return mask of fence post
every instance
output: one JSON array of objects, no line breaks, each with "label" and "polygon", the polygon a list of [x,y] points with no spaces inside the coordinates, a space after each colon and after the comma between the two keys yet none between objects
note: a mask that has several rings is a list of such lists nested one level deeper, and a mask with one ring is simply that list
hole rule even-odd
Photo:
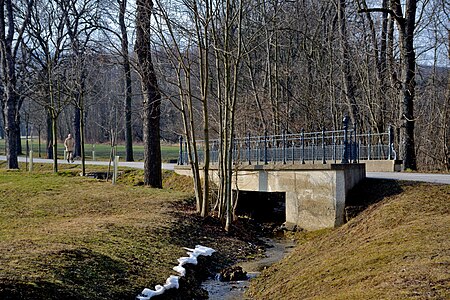
[{"label": "fence post", "polygon": [[392,158],[392,152],[394,136],[393,127],[392,125],[389,125],[388,130],[388,143],[389,141],[388,150],[388,160],[391,160]]},{"label": "fence post", "polygon": [[179,136],[179,152],[178,165],[183,165],[183,140],[182,136]]},{"label": "fence post", "polygon": [[304,132],[304,128],[302,128],[301,131],[301,139],[302,155],[302,164],[305,164],[305,143]]},{"label": "fence post", "polygon": [[117,179],[118,175],[118,168],[119,160],[119,156],[115,156],[114,158],[113,171],[113,176],[112,183],[115,184],[116,184]]},{"label": "fence post", "polygon": [[322,163],[325,164],[326,164],[326,160],[325,145],[325,130],[323,127],[322,132],[322,155],[323,153],[322,158]]},{"label": "fence post", "polygon": [[371,134],[371,130],[369,127],[368,134],[368,141],[367,146],[368,160],[371,160],[371,137],[372,139]]},{"label": "fence post", "polygon": [[33,170],[33,150],[30,150],[29,153],[29,172],[32,172]]},{"label": "fence post", "polygon": [[346,115],[343,120],[344,128],[344,142],[343,157],[341,163],[343,164],[347,164],[349,163],[348,156],[348,129],[349,117]]},{"label": "fence post", "polygon": [[267,149],[268,145],[267,144],[267,131],[265,131],[264,136],[264,164],[267,164],[268,163],[267,156]]}]

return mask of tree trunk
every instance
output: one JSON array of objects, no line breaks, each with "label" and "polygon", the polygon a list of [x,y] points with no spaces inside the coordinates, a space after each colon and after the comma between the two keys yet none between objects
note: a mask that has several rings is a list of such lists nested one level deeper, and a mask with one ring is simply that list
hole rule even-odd
[{"label": "tree trunk", "polygon": [[[74,111],[73,128],[73,135],[75,143],[73,157],[81,157],[81,134],[80,130],[81,120],[81,110],[76,104],[74,107],[75,113]],[[77,104],[79,100],[79,95],[77,95]]]},{"label": "tree trunk", "polygon": [[17,112],[15,103],[16,103],[17,96],[15,90],[8,83],[6,94],[6,104],[5,108],[6,112],[5,125],[6,137],[5,144],[6,142],[6,147],[7,165],[8,169],[19,169],[18,160],[18,142],[17,144],[18,138],[16,137],[20,137],[20,133],[18,124],[16,120],[16,116]]},{"label": "tree trunk", "polygon": [[125,124],[125,139],[126,159],[127,162],[134,161],[133,153],[132,136],[132,121],[131,123],[132,115],[131,111],[132,97],[132,90],[131,71],[128,50],[128,37],[127,30],[125,22],[125,16],[126,10],[127,0],[119,1],[119,23],[121,31],[121,44],[122,64],[124,71],[124,94]]},{"label": "tree trunk", "polygon": [[416,64],[415,60],[414,41],[415,20],[417,5],[416,0],[407,1],[407,6],[405,9],[405,17],[403,17],[402,7],[399,0],[392,0],[391,6],[396,16],[399,34],[400,49],[402,62],[401,61],[402,97],[402,114],[401,119],[403,123],[401,128],[402,132],[401,137],[401,152],[403,155],[403,168],[406,169],[416,170],[417,168],[415,148],[414,133],[415,120],[414,115],[414,106],[415,88],[416,84],[415,79],[415,70]]},{"label": "tree trunk", "polygon": [[345,0],[340,0],[338,4],[338,17],[339,21],[340,43],[340,49],[342,57],[341,64],[341,70],[343,82],[343,90],[345,95],[345,99],[347,104],[349,108],[349,112],[352,120],[359,126],[360,125],[358,107],[356,103],[355,94],[354,90],[355,90],[353,79],[351,72],[349,54],[350,49],[348,41],[346,25],[346,5]]},{"label": "tree trunk", "polygon": [[52,115],[52,136],[53,140],[52,144],[53,150],[53,172],[56,173],[58,172],[58,163],[57,158],[58,160],[57,145],[57,118],[55,114],[53,112]]},{"label": "tree trunk", "polygon": [[82,176],[85,176],[86,172],[85,161],[85,139],[84,130],[85,126],[84,121],[84,110],[82,109],[80,109],[80,116],[81,114],[80,123],[80,144],[81,148],[80,153],[82,165]]},{"label": "tree trunk", "polygon": [[18,133],[16,137],[17,139],[17,155],[23,155],[23,151],[21,141],[21,133],[20,124],[21,120],[20,115],[20,107],[18,107],[17,110],[18,112],[16,116],[16,125],[18,129]]},{"label": "tree trunk", "polygon": [[153,7],[153,2],[150,0],[137,0],[136,33],[136,39],[135,50],[138,61],[138,66],[141,78],[141,85],[143,97],[143,113],[144,157],[144,184],[156,188],[162,188],[161,160],[160,137],[160,111],[161,97],[158,89],[157,80],[152,62],[150,43],[151,18],[151,14]]},{"label": "tree trunk", "polygon": [[47,111],[47,127],[46,125],[47,131],[47,144],[46,142],[47,148],[47,154],[46,158],[49,159],[53,159],[53,150],[52,145],[53,137],[52,124],[52,120],[50,112]]},{"label": "tree trunk", "polygon": [[[4,103],[4,117],[6,138],[5,140],[7,163],[7,167],[10,169],[18,169],[18,159],[17,155],[18,151],[18,135],[20,139],[19,124],[17,118],[19,113],[18,108],[19,96],[16,89],[16,80],[15,59],[13,43],[14,37],[16,33],[15,28],[13,10],[13,5],[11,0],[0,0],[0,48],[1,66],[4,95],[3,99]],[[6,9],[6,16],[5,13],[5,7]]]}]

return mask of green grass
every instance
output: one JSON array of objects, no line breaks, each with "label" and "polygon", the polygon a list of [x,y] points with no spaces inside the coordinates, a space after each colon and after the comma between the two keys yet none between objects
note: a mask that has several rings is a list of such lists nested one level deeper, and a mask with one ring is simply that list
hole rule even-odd
[{"label": "green grass", "polygon": [[[86,159],[92,159],[93,151],[95,151],[95,156],[96,160],[105,160],[109,159],[111,151],[111,146],[108,144],[85,144],[85,151]],[[177,160],[179,152],[179,147],[176,145],[165,144],[161,146],[161,154],[163,162],[168,162],[172,160]],[[143,160],[144,152],[143,146],[136,143],[133,147],[133,154],[135,161]],[[122,158],[126,157],[125,145],[121,144],[122,145],[117,145],[116,155],[118,155]],[[29,142],[29,149],[33,149],[34,155],[38,157],[39,148],[37,142],[33,140],[33,143]],[[63,157],[64,153],[64,149],[63,142],[58,143],[58,156]],[[0,155],[5,155],[5,140],[0,139]],[[41,157],[45,157],[46,155],[45,143],[41,145]],[[22,140],[22,147],[24,153],[26,150],[26,141]]]},{"label": "green grass", "polygon": [[442,185],[399,183],[392,181],[379,181],[371,180],[358,190],[361,203],[375,199],[374,194],[383,195],[384,199],[377,203],[373,204],[357,217],[339,228],[317,232],[299,234],[299,246],[284,260],[264,271],[261,276],[252,281],[249,293],[253,299],[450,299],[450,185]]}]

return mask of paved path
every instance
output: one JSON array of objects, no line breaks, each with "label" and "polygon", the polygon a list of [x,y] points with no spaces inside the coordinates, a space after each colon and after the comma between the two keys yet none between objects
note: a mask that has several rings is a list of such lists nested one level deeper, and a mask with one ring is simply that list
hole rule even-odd
[{"label": "paved path", "polygon": [[[119,160],[119,167],[127,167],[139,169],[144,169],[144,167],[143,162],[123,162]],[[85,163],[87,165],[96,165],[107,166],[109,163],[109,161],[92,161],[86,160]],[[34,158],[33,157],[33,162],[36,163],[46,163],[53,164],[53,159]],[[162,168],[168,170],[173,170],[176,164],[164,163],[163,162],[162,167]],[[62,159],[58,159],[58,164],[68,164],[68,162],[67,161]],[[21,156],[19,159],[20,162],[25,162],[26,158]],[[7,157],[3,156],[0,156],[0,161],[5,161]],[[81,164],[81,160],[75,160],[73,164]]]},{"label": "paved path", "polygon": [[[450,174],[440,174],[418,173],[389,172],[388,172],[367,172],[367,178],[389,179],[400,180],[425,182],[445,184],[450,184]],[[139,169],[143,169],[143,162],[119,162],[119,167],[127,167]],[[107,165],[110,163],[107,161],[88,161],[84,162],[88,165]],[[37,158],[33,158],[33,162],[38,163],[53,163],[53,160],[47,159]],[[176,164],[163,163],[161,168],[168,170],[173,170]],[[59,159],[58,162],[60,164],[67,164],[67,161]],[[19,157],[19,161],[25,162],[25,157]],[[6,156],[0,156],[0,160],[6,160]],[[81,161],[77,160],[73,164],[81,164]]]},{"label": "paved path", "polygon": [[425,182],[445,184],[450,184],[450,174],[440,174],[418,173],[414,173],[392,172],[367,172],[366,175],[368,178],[389,179]]}]

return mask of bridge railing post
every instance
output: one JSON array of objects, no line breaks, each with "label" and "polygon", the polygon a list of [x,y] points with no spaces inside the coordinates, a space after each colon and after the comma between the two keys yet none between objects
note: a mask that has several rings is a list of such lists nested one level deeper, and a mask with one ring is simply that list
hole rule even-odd
[{"label": "bridge railing post", "polygon": [[322,132],[322,163],[325,164],[326,164],[326,158],[325,141],[325,130],[323,127]]},{"label": "bridge railing post", "polygon": [[292,164],[296,163],[295,162],[295,141],[293,138],[291,142],[292,147],[291,151],[292,157]]},{"label": "bridge railing post", "polygon": [[349,156],[348,149],[348,129],[349,117],[346,115],[343,120],[344,127],[344,131],[343,152],[343,157],[341,163],[343,164],[347,164],[349,163],[349,159],[348,154]]},{"label": "bridge railing post", "polygon": [[353,133],[354,137],[353,144],[353,149],[352,153],[353,157],[353,163],[357,163],[358,162],[357,151],[357,124],[355,121],[353,124]]},{"label": "bridge railing post", "polygon": [[312,163],[314,164],[317,159],[317,147],[318,137],[316,132],[312,138],[313,143],[312,146]]},{"label": "bridge railing post", "polygon": [[283,164],[286,164],[286,130],[283,130],[282,139],[282,148],[283,154],[282,152],[283,160]]},{"label": "bridge railing post", "polygon": [[335,134],[333,131],[332,136],[332,157],[333,155],[332,159],[334,162],[335,164],[337,160],[337,156],[336,149],[337,151],[336,140]]},{"label": "bridge railing post", "polygon": [[390,160],[392,159],[393,145],[394,136],[393,127],[392,125],[389,125],[388,130],[388,141],[389,145],[388,146],[388,160]]},{"label": "bridge railing post", "polygon": [[248,163],[249,165],[253,164],[251,162],[251,143],[250,132],[248,132],[247,139],[247,149]]},{"label": "bridge railing post", "polygon": [[267,164],[268,162],[267,152],[268,148],[267,133],[267,131],[265,131],[264,136],[264,164]]},{"label": "bridge railing post", "polygon": [[271,150],[271,160],[273,164],[276,164],[277,158],[277,143],[275,135],[272,135]]},{"label": "bridge railing post", "polygon": [[372,137],[371,134],[371,130],[370,127],[368,131],[368,135],[367,139],[368,137],[367,148],[367,159],[370,160],[371,160],[371,141]]},{"label": "bridge railing post", "polygon": [[302,164],[305,164],[305,137],[304,128],[302,128],[301,131],[301,148],[302,146],[301,150],[302,154],[301,153],[302,159]]},{"label": "bridge railing post", "polygon": [[259,165],[261,157],[261,146],[262,140],[261,142],[261,138],[259,135],[257,143],[257,149],[256,149],[257,151],[256,164]]},{"label": "bridge railing post", "polygon": [[189,164],[190,164],[189,157],[188,159],[188,154],[187,141],[184,141],[184,163]]}]

